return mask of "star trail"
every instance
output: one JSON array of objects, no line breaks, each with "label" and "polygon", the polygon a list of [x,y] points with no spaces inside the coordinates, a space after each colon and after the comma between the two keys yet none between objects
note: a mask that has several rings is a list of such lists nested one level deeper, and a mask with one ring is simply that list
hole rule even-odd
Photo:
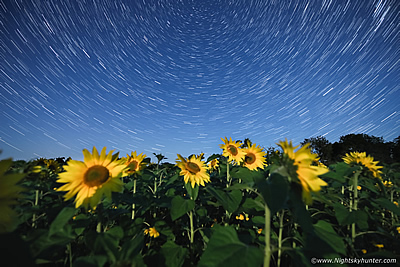
[{"label": "star trail", "polygon": [[221,152],[218,146],[224,136],[242,140],[248,138],[264,147],[273,146],[280,140],[287,138],[296,144],[307,138],[322,135],[333,143],[341,136],[352,133],[362,133],[382,137],[389,142],[400,135],[400,70],[400,2],[379,0],[319,1],[226,0],[90,1],[50,1],[10,0],[0,2],[0,113],[0,157],[29,160],[40,157],[69,157],[82,160],[82,149],[107,146],[108,150],[115,149],[122,156],[135,150],[146,154],[161,153],[172,163],[178,153],[186,156],[203,152],[207,156]]}]

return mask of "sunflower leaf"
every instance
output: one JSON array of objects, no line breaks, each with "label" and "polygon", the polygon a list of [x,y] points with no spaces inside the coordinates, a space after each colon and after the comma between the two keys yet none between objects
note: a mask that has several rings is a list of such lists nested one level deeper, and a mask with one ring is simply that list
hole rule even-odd
[{"label": "sunflower leaf", "polygon": [[191,183],[185,183],[185,187],[188,194],[191,198],[191,199],[196,200],[198,196],[199,188],[200,187],[198,185],[195,185],[194,189],[191,185]]},{"label": "sunflower leaf", "polygon": [[340,204],[334,204],[335,215],[340,225],[349,225],[353,223],[355,223],[362,229],[367,229],[368,227],[368,223],[367,221],[368,217],[367,213],[361,210],[353,210],[351,213],[347,208]]},{"label": "sunflower leaf", "polygon": [[373,201],[379,204],[379,205],[385,209],[387,209],[392,212],[398,216],[400,216],[400,208],[388,199],[382,198],[378,198]]},{"label": "sunflower leaf", "polygon": [[314,225],[315,230],[317,235],[333,248],[335,252],[339,253],[346,256],[346,252],[345,245],[342,238],[336,233],[331,224],[325,221],[320,220],[315,224]]},{"label": "sunflower leaf", "polygon": [[258,180],[256,185],[258,190],[259,190],[269,208],[270,208],[272,214],[274,214],[282,208],[286,202],[288,197],[289,186],[285,178],[281,175],[277,173],[272,173],[270,177],[267,179]]},{"label": "sunflower leaf", "polygon": [[161,254],[164,256],[165,260],[165,266],[178,267],[182,266],[186,257],[188,253],[188,249],[180,246],[176,244],[172,241],[167,241],[161,248]]},{"label": "sunflower leaf", "polygon": [[107,261],[107,257],[104,255],[93,255],[89,256],[86,256],[80,257],[75,261],[74,262],[73,266],[76,267],[100,267],[104,266]]},{"label": "sunflower leaf", "polygon": [[8,170],[12,163],[12,159],[4,159],[6,160],[1,160],[0,163],[0,174],[3,174]]},{"label": "sunflower leaf", "polygon": [[49,233],[49,237],[55,234],[60,232],[64,232],[65,229],[64,228],[68,223],[71,218],[75,215],[76,209],[71,207],[65,207],[65,208],[61,210],[61,211],[50,225]]},{"label": "sunflower leaf", "polygon": [[215,197],[220,204],[230,213],[233,213],[239,206],[241,202],[242,198],[242,192],[239,190],[233,190],[230,192],[225,192],[221,190],[216,189],[209,185],[206,187],[206,191],[210,193],[213,197]]},{"label": "sunflower leaf", "polygon": [[173,198],[171,202],[171,210],[170,212],[171,218],[173,221],[179,218],[188,212],[194,209],[195,205],[195,203],[193,200],[189,199],[185,199],[180,196],[177,196]]},{"label": "sunflower leaf", "polygon": [[225,227],[216,225],[214,232],[209,241],[207,247],[200,260],[198,266],[205,266],[209,267],[218,266],[261,266],[263,259],[263,251],[257,248],[249,246],[239,240],[238,236],[234,228],[229,226]]},{"label": "sunflower leaf", "polygon": [[141,232],[141,233],[137,235],[132,239],[124,244],[119,254],[119,258],[120,262],[121,260],[125,262],[127,261],[131,263],[134,263],[134,257],[140,254],[141,249],[143,248],[143,244],[144,238],[143,232]]}]

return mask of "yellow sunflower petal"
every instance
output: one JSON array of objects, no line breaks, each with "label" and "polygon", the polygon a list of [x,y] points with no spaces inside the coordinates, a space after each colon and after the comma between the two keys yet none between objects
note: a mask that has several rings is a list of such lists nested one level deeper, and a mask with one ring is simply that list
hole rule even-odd
[{"label": "yellow sunflower petal", "polygon": [[59,178],[56,182],[66,183],[56,190],[59,191],[67,191],[64,196],[65,200],[72,199],[75,195],[75,205],[77,208],[81,206],[88,208],[89,204],[94,210],[104,195],[111,198],[111,192],[120,192],[123,187],[123,183],[120,178],[125,167],[123,160],[117,160],[117,158],[112,155],[113,150],[106,154],[106,147],[103,148],[100,155],[95,147],[93,147],[92,154],[86,149],[83,150],[84,158],[84,162],[71,160],[64,168],[66,171],[59,174]]}]

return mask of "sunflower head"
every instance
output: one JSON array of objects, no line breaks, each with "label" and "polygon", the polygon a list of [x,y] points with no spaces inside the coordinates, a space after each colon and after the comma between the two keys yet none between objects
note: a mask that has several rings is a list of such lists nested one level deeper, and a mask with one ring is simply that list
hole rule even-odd
[{"label": "sunflower head", "polygon": [[125,173],[129,175],[135,173],[139,172],[145,168],[147,164],[143,161],[145,159],[146,155],[142,153],[138,155],[136,151],[132,152],[131,151],[131,155],[127,155],[125,163],[127,166],[127,170],[126,168]]},{"label": "sunflower head", "polygon": [[208,163],[209,168],[213,170],[217,169],[219,166],[219,162],[217,158],[216,158],[212,160]]},{"label": "sunflower head", "polygon": [[223,156],[228,157],[228,160],[237,162],[239,164],[243,161],[245,157],[245,153],[241,147],[243,145],[241,142],[237,141],[232,141],[232,138],[227,139],[227,137],[224,138],[226,139],[220,139],[225,143],[220,145],[219,145],[222,150],[223,148]]},{"label": "sunflower head", "polygon": [[40,166],[47,166],[47,164],[48,160],[46,158],[40,157],[42,158],[37,158],[39,159],[34,160],[35,165]]},{"label": "sunflower head", "polygon": [[383,168],[382,166],[378,166],[376,165],[380,162],[373,160],[375,159],[371,156],[367,156],[365,152],[349,152],[351,153],[347,153],[343,159],[344,162],[349,165],[361,164],[363,166],[369,171],[370,171],[375,178],[381,178],[381,173],[382,173],[379,169]]},{"label": "sunflower head", "polygon": [[[298,180],[302,187],[302,193],[303,199],[306,204],[312,204],[311,192],[318,192],[321,190],[321,186],[325,186],[328,184],[317,176],[327,173],[329,171],[327,168],[318,166],[312,166],[313,162],[314,162],[318,159],[317,155],[312,153],[307,144],[295,151],[299,146],[293,147],[292,142],[288,142],[286,138],[285,141],[278,142],[278,145],[283,149],[283,153],[291,160],[286,161],[285,167],[290,179],[297,176]],[[297,169],[295,173],[293,173],[293,169]]]},{"label": "sunflower head", "polygon": [[250,170],[255,170],[258,168],[263,169],[266,164],[266,159],[265,157],[266,153],[258,146],[255,144],[250,145],[246,148],[243,150],[245,154],[245,157],[243,162],[244,166],[248,168]]},{"label": "sunflower head", "polygon": [[25,177],[25,174],[17,173],[7,173],[12,163],[11,159],[6,160],[1,160],[0,163],[0,221],[0,234],[8,232],[12,232],[15,228],[17,224],[16,223],[17,216],[16,212],[11,208],[18,203],[18,199],[21,198],[21,193],[27,190],[17,184]]},{"label": "sunflower head", "polygon": [[47,162],[47,167],[51,172],[55,173],[59,173],[61,170],[61,168],[59,164],[56,160],[52,159],[49,159]]},{"label": "sunflower head", "polygon": [[149,237],[157,238],[160,234],[156,229],[155,227],[152,227],[144,230],[144,234],[151,236]]},{"label": "sunflower head", "polygon": [[69,160],[67,165],[64,168],[66,171],[59,174],[59,178],[57,182],[66,184],[57,189],[57,191],[69,191],[64,195],[65,200],[69,200],[76,195],[75,204],[76,208],[83,206],[87,209],[89,205],[94,209],[101,200],[103,195],[110,199],[111,199],[111,192],[121,192],[123,188],[123,183],[120,178],[121,178],[126,167],[123,161],[118,160],[118,153],[113,155],[113,150],[106,154],[106,147],[103,148],[100,155],[94,146],[91,154],[87,149],[83,149],[84,161]]},{"label": "sunflower head", "polygon": [[205,186],[205,182],[210,182],[210,177],[207,171],[208,168],[204,161],[202,161],[200,156],[193,155],[188,159],[184,158],[179,154],[177,154],[178,158],[176,161],[177,165],[181,170],[180,175],[184,176],[185,183],[191,183],[192,188],[194,188],[196,184],[199,185]]}]

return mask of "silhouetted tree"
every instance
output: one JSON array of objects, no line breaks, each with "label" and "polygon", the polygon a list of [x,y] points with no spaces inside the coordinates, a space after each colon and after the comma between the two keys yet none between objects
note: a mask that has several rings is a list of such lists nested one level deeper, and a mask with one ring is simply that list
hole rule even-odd
[{"label": "silhouetted tree", "polygon": [[391,147],[391,155],[394,163],[395,162],[400,163],[400,136],[399,136],[392,141],[394,142],[391,142],[392,146]]},{"label": "silhouetted tree", "polygon": [[241,144],[241,148],[247,148],[251,147],[253,143],[252,142],[250,139],[251,138],[245,138],[242,145]]},{"label": "silhouetted tree", "polygon": [[310,147],[313,153],[317,153],[319,155],[320,159],[321,162],[327,165],[333,163],[332,160],[332,144],[323,136],[319,136],[315,137],[312,137],[304,140],[301,144],[304,145],[309,142],[310,146],[308,147]]},{"label": "silhouetted tree", "polygon": [[334,143],[332,146],[333,161],[341,161],[343,156],[347,153],[352,152],[365,152],[369,155],[374,157],[378,161],[387,163],[391,163],[393,160],[391,156],[391,147],[390,143],[385,143],[383,137],[378,137],[372,136],[365,134],[348,134],[340,137],[339,141]]}]

